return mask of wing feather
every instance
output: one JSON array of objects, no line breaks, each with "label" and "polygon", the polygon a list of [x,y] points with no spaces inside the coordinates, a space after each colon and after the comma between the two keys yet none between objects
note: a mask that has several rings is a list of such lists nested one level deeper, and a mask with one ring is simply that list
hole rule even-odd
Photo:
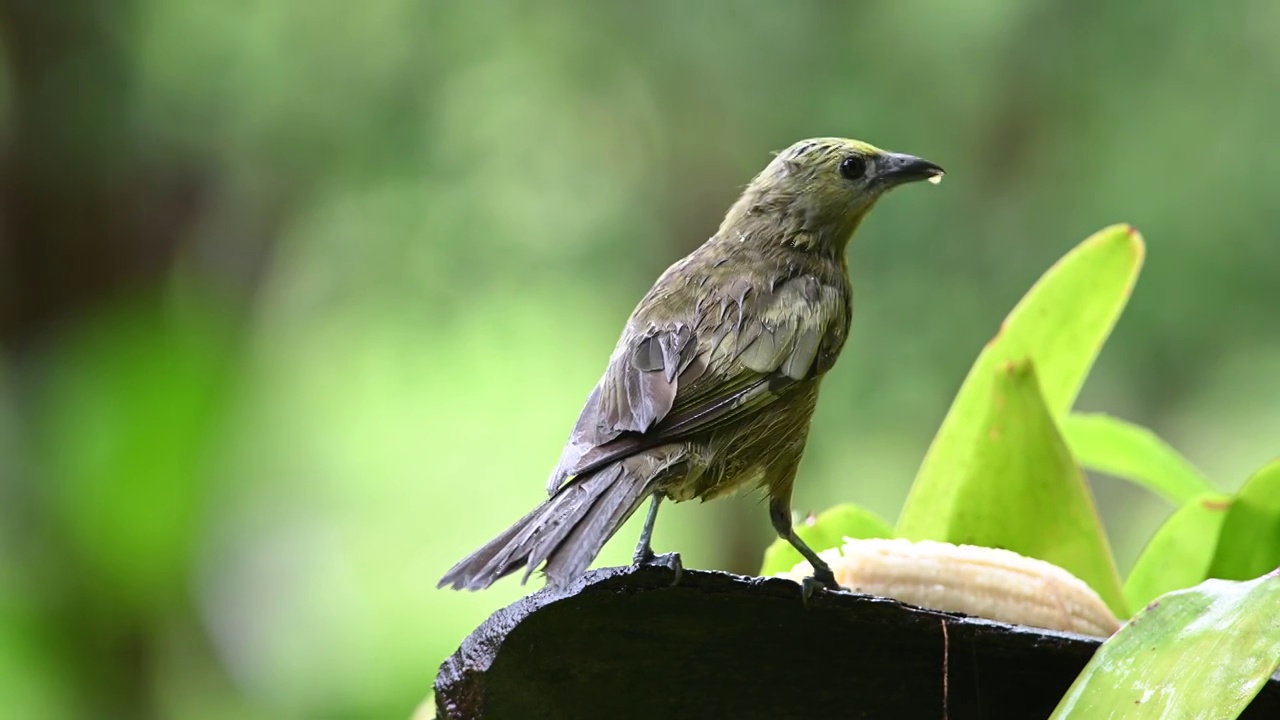
[{"label": "wing feather", "polygon": [[842,288],[822,284],[812,276],[802,275],[777,283],[770,291],[758,291],[763,284],[726,283],[719,312],[705,310],[701,303],[689,306],[687,315],[661,323],[644,322],[644,302],[630,322],[600,382],[592,392],[547,487],[552,495],[570,478],[663,443],[715,429],[765,407],[794,384],[831,366],[822,356],[838,353],[848,326],[848,306]]}]

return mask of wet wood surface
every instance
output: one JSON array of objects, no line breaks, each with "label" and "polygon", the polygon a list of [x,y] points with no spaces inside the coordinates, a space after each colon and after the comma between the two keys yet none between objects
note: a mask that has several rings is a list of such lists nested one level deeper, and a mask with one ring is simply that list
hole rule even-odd
[{"label": "wet wood surface", "polygon": [[[687,569],[675,587],[669,569],[628,567],[597,569],[563,592],[539,591],[494,614],[442,665],[435,685],[437,717],[455,720],[526,718],[943,718],[950,720],[1047,717],[1100,643],[1099,639],[1005,624],[911,607],[895,601],[850,593],[819,593],[805,606],[796,582]],[[1242,717],[1280,718],[1280,686],[1274,678]]]}]

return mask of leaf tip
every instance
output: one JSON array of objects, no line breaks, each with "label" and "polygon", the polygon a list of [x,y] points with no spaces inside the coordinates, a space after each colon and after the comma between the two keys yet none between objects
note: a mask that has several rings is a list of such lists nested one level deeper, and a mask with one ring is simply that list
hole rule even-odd
[{"label": "leaf tip", "polygon": [[1136,261],[1140,264],[1145,257],[1145,241],[1141,233],[1132,225],[1125,224],[1124,226],[1128,240],[1133,250]]},{"label": "leaf tip", "polygon": [[1201,506],[1206,510],[1218,512],[1219,511],[1225,511],[1230,509],[1232,503],[1230,498],[1205,498],[1200,501]]},{"label": "leaf tip", "polygon": [[1006,361],[1001,369],[1001,373],[1012,378],[1020,379],[1025,377],[1032,372],[1033,359],[1029,357],[1025,357],[1014,360]]}]

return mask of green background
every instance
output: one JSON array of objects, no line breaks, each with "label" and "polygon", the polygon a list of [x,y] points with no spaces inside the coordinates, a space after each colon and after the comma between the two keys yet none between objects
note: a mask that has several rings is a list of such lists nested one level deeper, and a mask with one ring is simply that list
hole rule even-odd
[{"label": "green background", "polygon": [[[1143,232],[1149,253],[1134,295],[1076,408],[1113,413],[1153,428],[1229,491],[1280,450],[1280,141],[1280,6],[1266,2],[651,2],[406,0],[194,3],[139,0],[118,3],[6,2],[0,11],[0,340],[0,706],[28,718],[405,718],[428,692],[438,665],[486,615],[531,590],[510,579],[479,595],[435,590],[445,569],[542,499],[545,479],[632,306],[662,269],[710,235],[738,191],[775,151],[804,136],[845,135],[931,159],[949,170],[942,185],[904,188],[879,205],[848,250],[857,296],[851,343],[825,385],[794,501],[801,512],[853,500],[892,520],[963,375],[1010,308],[1045,268],[1095,229],[1124,220]],[[663,508],[654,549],[682,551],[686,566],[754,572],[772,535],[763,503],[749,498]],[[1123,573],[1172,507],[1135,487],[1097,476],[1093,486]],[[606,548],[599,564],[628,561],[639,518]]]}]

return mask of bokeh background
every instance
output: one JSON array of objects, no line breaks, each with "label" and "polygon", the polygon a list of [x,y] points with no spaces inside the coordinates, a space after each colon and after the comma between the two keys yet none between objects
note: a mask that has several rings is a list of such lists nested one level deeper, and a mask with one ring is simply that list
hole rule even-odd
[{"label": "bokeh background", "polygon": [[[743,184],[779,149],[804,136],[845,134],[935,160],[950,171],[943,185],[906,188],[881,203],[849,250],[858,299],[851,344],[825,386],[795,500],[801,512],[855,499],[893,520],[925,450],[968,366],[1022,292],[1059,256],[1095,229],[1121,220],[1136,224],[1150,243],[1144,275],[1079,404],[1151,425],[1228,490],[1280,449],[1280,5],[1269,0],[1118,2],[1099,0],[802,2],[317,0],[220,2],[3,0],[0,15],[0,708],[17,718],[406,718],[428,693],[438,665],[487,614],[531,590],[509,580],[480,595],[435,590],[443,570],[541,500],[545,478],[630,309],[661,270],[708,237]],[[763,505],[749,498],[663,508],[655,546],[682,551],[687,566],[753,572],[771,535]],[[1093,480],[1123,572],[1170,507],[1113,479]],[[599,562],[626,562],[638,528],[633,520]]]}]

